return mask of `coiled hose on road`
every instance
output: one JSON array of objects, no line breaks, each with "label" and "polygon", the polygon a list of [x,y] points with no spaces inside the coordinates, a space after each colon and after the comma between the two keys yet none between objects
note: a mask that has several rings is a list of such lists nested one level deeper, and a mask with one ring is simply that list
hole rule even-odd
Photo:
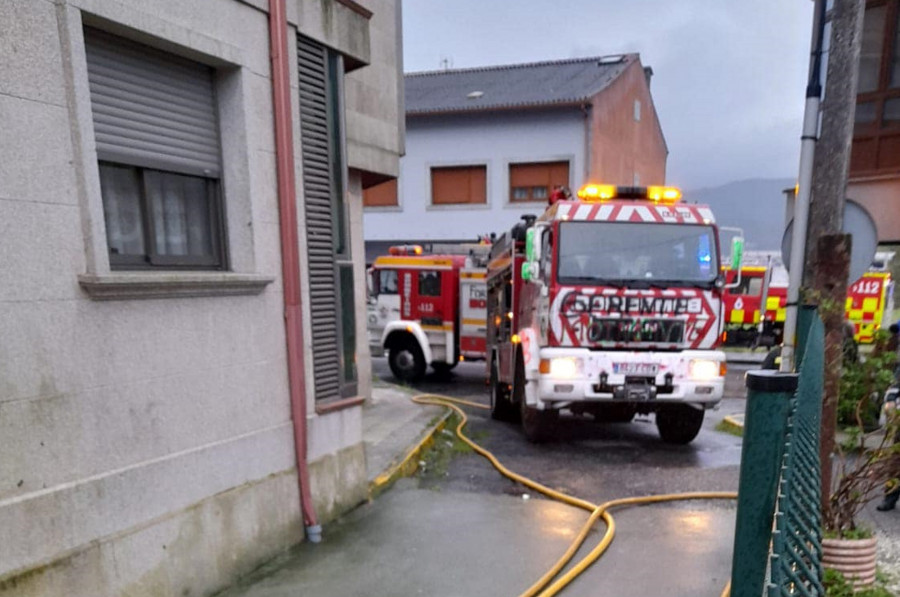
[{"label": "coiled hose on road", "polygon": [[[597,504],[556,491],[506,468],[492,453],[476,443],[462,432],[467,422],[467,415],[458,405],[481,409],[490,408],[483,404],[435,394],[422,394],[413,397],[412,401],[418,404],[441,406],[455,411],[461,418],[455,431],[456,435],[477,453],[487,459],[504,476],[553,499],[590,512],[590,516],[568,549],[548,571],[521,595],[521,597],[549,597],[557,594],[592,564],[603,555],[613,540],[616,527],[615,522],[609,510],[616,507],[672,501],[700,499],[736,499],[736,492],[695,492],[623,498]],[[594,524],[602,518],[608,528],[597,546],[565,574],[556,578],[564,567],[569,563],[583,543]],[[721,597],[730,596],[730,583],[722,592]]]}]

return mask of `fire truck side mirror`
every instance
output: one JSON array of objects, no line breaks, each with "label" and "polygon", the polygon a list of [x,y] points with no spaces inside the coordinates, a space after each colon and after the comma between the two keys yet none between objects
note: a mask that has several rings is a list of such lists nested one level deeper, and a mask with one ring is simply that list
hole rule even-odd
[{"label": "fire truck side mirror", "polygon": [[739,287],[742,282],[742,273],[743,255],[744,239],[741,233],[732,238],[732,246],[730,270],[736,273],[731,284],[726,284],[723,283],[721,287],[725,289],[731,289]]},{"label": "fire truck side mirror", "polygon": [[740,236],[734,236],[732,240],[731,265],[731,269],[739,272],[742,265],[743,258],[744,238]]},{"label": "fire truck side mirror", "polygon": [[527,282],[540,283],[538,265],[536,262],[526,261],[522,263],[521,272],[521,277],[523,281]]},{"label": "fire truck side mirror", "polygon": [[527,229],[526,236],[526,262],[537,262],[540,258],[540,245],[536,242],[537,238],[537,229],[534,227]]}]

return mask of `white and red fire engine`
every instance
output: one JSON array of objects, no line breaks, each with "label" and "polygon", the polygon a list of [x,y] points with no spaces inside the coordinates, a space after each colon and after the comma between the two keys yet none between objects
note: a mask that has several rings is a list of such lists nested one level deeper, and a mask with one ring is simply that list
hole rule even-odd
[{"label": "white and red fire engine", "polygon": [[[483,360],[485,356],[486,314],[485,260],[490,246],[473,244],[448,247],[436,254],[425,254],[419,245],[392,246],[388,256],[378,257],[369,272],[370,288],[368,315],[368,336],[373,355],[387,352],[391,372],[400,380],[411,381],[421,378],[429,364],[437,372],[447,372],[463,360]],[[451,254],[454,250],[463,254]]]},{"label": "white and red fire engine", "polygon": [[636,413],[655,413],[658,430],[665,441],[688,444],[699,433],[705,412],[722,399],[726,366],[724,353],[716,349],[722,332],[722,287],[718,233],[712,212],[707,206],[679,203],[680,190],[664,187],[616,187],[608,185],[587,185],[578,191],[578,200],[556,200],[540,218],[528,217],[494,243],[488,268],[488,371],[490,376],[492,416],[503,421],[520,417],[527,437],[536,442],[549,437],[561,409],[607,420],[630,421]]}]

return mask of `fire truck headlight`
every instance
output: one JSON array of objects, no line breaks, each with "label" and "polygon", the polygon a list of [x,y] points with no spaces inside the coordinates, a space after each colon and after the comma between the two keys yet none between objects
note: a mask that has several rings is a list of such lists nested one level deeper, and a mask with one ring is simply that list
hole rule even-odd
[{"label": "fire truck headlight", "polygon": [[703,381],[708,381],[720,377],[720,362],[714,360],[704,359],[691,359],[689,366],[689,376],[692,380]]},{"label": "fire truck headlight", "polygon": [[575,377],[582,371],[582,363],[581,359],[570,357],[556,357],[549,359],[542,359],[540,363],[540,372],[556,379],[570,379]]}]

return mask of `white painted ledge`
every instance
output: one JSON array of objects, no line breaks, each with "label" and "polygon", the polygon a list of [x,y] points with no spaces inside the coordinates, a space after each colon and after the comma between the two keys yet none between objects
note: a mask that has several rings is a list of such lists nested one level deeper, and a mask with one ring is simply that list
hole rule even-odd
[{"label": "white painted ledge", "polygon": [[86,274],[78,276],[78,282],[93,300],[120,300],[252,295],[261,293],[275,278],[270,276],[225,272],[169,272],[114,272],[106,274]]}]

